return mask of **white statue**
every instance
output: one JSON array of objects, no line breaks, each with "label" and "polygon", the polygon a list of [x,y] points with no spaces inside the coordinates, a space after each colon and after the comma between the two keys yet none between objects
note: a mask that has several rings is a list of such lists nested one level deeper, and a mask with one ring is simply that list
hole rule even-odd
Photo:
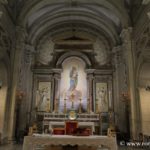
[{"label": "white statue", "polygon": [[[98,91],[97,91],[97,96],[98,96],[98,108],[100,109],[100,111],[103,111],[103,108],[105,108],[105,106],[107,102],[106,102],[106,90],[104,89],[104,87],[98,89]],[[99,110],[98,110],[99,111]]]},{"label": "white statue", "polygon": [[38,111],[46,111],[47,107],[47,103],[49,103],[48,100],[49,100],[48,95],[48,87],[44,87],[43,89],[39,90],[40,100],[37,106],[38,107]]}]

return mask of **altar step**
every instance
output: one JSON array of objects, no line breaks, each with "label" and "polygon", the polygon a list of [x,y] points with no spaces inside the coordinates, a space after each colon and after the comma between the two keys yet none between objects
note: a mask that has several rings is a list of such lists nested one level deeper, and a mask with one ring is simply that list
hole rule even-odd
[{"label": "altar step", "polygon": [[89,147],[85,146],[72,146],[68,145],[66,146],[50,146],[52,147],[48,146],[38,146],[34,149],[37,150],[108,150],[107,148],[101,147],[97,147],[99,148],[95,147],[91,146],[92,147],[88,146]]}]

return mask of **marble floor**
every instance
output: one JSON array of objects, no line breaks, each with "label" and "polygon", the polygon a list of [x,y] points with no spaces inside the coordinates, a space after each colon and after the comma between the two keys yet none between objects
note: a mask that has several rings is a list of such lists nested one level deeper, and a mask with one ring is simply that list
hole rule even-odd
[{"label": "marble floor", "polygon": [[[0,146],[0,150],[22,150],[22,145],[14,145],[10,144],[12,145],[6,145]],[[142,148],[138,148],[124,147],[119,147],[118,150],[150,150],[148,149]],[[104,150],[103,148],[102,150]],[[105,148],[105,150],[106,150],[106,149]]]}]

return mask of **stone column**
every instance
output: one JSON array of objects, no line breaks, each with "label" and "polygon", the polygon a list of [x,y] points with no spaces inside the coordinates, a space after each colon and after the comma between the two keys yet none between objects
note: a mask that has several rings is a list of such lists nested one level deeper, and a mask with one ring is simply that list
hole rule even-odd
[{"label": "stone column", "polygon": [[127,28],[129,29],[123,29],[122,33],[121,31],[121,36],[123,43],[123,50],[125,59],[127,66],[129,87],[130,101],[131,110],[129,111],[131,111],[130,122],[130,132],[131,138],[135,139],[137,135],[137,130],[136,125],[137,121],[136,112],[136,108],[135,91],[135,74],[134,61],[132,45],[132,28]]},{"label": "stone column", "polygon": [[112,51],[113,57],[113,62],[115,70],[113,73],[113,91],[114,105],[115,121],[116,124],[119,125],[119,115],[120,99],[120,91],[119,76],[119,69],[121,57],[121,51],[122,47],[120,46],[116,46],[118,47],[114,47]]},{"label": "stone column", "polygon": [[60,81],[61,75],[60,77],[61,73],[61,69],[54,69],[55,74],[54,75],[54,92],[55,90],[54,94],[55,93],[53,97],[54,107],[54,112],[56,112],[57,113],[59,109],[59,105],[60,91]]},{"label": "stone column", "polygon": [[25,129],[28,124],[29,126],[29,112],[31,111],[32,93],[32,86],[33,82],[32,81],[33,77],[31,69],[32,60],[33,58],[33,54],[35,51],[34,46],[33,46],[29,44],[25,44],[24,47],[23,55],[22,59],[23,63],[21,67],[22,71],[22,74],[24,75],[21,76],[22,84],[20,88],[20,90],[21,88],[23,92],[24,90],[25,95],[23,100],[21,104],[20,121],[20,130],[24,130]]},{"label": "stone column", "polygon": [[8,120],[9,128],[8,126],[9,140],[13,140],[15,135],[15,122],[16,120],[15,115],[16,99],[16,93],[18,80],[20,67],[21,61],[21,56],[23,51],[22,51],[24,48],[24,44],[26,36],[27,35],[24,28],[18,27],[16,27],[16,41],[13,42],[17,42],[15,44],[14,51],[14,55],[12,57],[12,77],[11,90],[11,94],[10,98],[11,98],[10,110],[10,114]]},{"label": "stone column", "polygon": [[89,114],[90,113],[94,111],[94,107],[93,92],[93,82],[94,76],[93,75],[94,69],[88,69],[86,70],[87,74],[87,103],[89,103],[89,106],[87,107],[90,107],[86,109],[88,110],[89,108]]},{"label": "stone column", "polygon": [[114,107],[112,95],[112,76],[111,76],[109,77],[108,78],[108,94],[109,106],[109,110],[112,110],[113,112],[114,108]]}]

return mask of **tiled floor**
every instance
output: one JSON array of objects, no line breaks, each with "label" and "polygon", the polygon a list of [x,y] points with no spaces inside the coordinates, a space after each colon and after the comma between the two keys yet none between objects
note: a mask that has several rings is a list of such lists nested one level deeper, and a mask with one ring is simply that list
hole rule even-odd
[{"label": "tiled floor", "polygon": [[[22,150],[22,145],[6,145],[4,146],[0,146],[0,150]],[[143,149],[137,148],[133,148],[127,147],[129,148],[125,147],[119,147],[119,149],[117,150],[150,150],[150,149],[144,149],[146,148]]]}]

